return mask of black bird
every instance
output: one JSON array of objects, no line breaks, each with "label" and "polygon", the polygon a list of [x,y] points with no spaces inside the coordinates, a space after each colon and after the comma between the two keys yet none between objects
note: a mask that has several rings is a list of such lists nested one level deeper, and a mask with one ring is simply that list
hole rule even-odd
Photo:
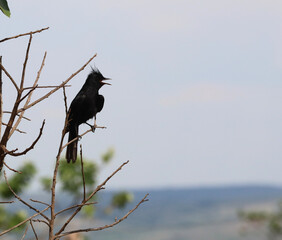
[{"label": "black bird", "polygon": [[[104,97],[101,95],[99,95],[99,90],[104,84],[111,85],[111,84],[102,81],[106,80],[110,80],[109,78],[105,78],[100,72],[97,68],[92,68],[91,72],[88,76],[83,86],[76,96],[73,100],[68,111],[68,118],[66,132],[69,132],[69,136],[68,141],[70,141],[78,137],[78,130],[80,124],[85,123],[89,125],[95,130],[96,124],[96,114],[102,110],[104,103]],[[66,157],[68,164],[71,160],[74,164],[77,158],[77,147],[78,139],[73,142],[67,146]],[[95,121],[94,126],[92,126],[86,121],[94,117]]]}]

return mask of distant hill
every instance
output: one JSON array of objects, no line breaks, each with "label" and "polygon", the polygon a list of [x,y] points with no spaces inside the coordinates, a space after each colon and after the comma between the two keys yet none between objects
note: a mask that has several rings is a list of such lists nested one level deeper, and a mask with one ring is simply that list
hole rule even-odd
[{"label": "distant hill", "polygon": [[[275,209],[276,205],[282,198],[282,187],[264,186],[229,186],[224,187],[207,187],[183,189],[167,189],[139,191],[132,191],[135,197],[134,202],[127,209],[116,211],[111,215],[105,215],[104,210],[111,198],[111,196],[114,192],[104,192],[99,195],[97,213],[95,219],[85,221],[81,219],[75,221],[75,227],[84,227],[97,226],[112,223],[115,217],[121,217],[131,208],[135,206],[137,202],[143,198],[146,193],[149,193],[149,201],[141,205],[128,219],[111,229],[100,232],[96,232],[87,234],[89,240],[141,240],[145,239],[156,240],[240,240],[265,240],[265,233],[260,230],[256,230],[246,235],[239,234],[242,229],[242,223],[238,221],[237,214],[238,210],[243,209]],[[70,203],[68,196],[56,194],[60,196],[57,204],[58,208],[62,208]],[[46,196],[35,196],[39,194],[33,194],[32,198],[39,199],[46,199]]]}]

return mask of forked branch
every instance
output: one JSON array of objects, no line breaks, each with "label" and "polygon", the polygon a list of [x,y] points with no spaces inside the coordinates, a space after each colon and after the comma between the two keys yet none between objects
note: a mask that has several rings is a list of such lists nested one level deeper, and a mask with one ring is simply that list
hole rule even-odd
[{"label": "forked branch", "polygon": [[1,41],[0,39],[0,43],[13,39],[17,39],[16,38],[28,35],[33,35],[31,34],[39,33],[45,30],[47,30],[50,28],[48,27],[44,28],[42,28],[42,29],[26,33],[17,35],[15,36],[10,37],[2,39]]}]

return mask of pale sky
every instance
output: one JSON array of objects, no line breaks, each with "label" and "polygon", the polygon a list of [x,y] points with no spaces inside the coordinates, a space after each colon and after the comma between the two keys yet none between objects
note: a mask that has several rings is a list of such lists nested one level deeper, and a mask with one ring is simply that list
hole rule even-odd
[{"label": "pale sky", "polygon": [[[93,62],[105,76],[112,78],[112,86],[104,86],[101,91],[106,100],[103,111],[97,115],[98,124],[107,126],[106,130],[97,130],[95,134],[90,134],[82,140],[85,157],[96,160],[109,147],[113,146],[116,150],[114,161],[102,170],[101,180],[127,159],[131,163],[111,181],[110,187],[132,188],[179,187],[202,186],[255,183],[282,184],[282,14],[282,2],[272,0],[150,0],[66,1],[23,1],[9,0],[11,19],[0,14],[0,39],[49,26],[50,30],[34,35],[26,81],[31,83],[37,73],[43,54],[47,51],[46,65],[42,73],[41,85],[54,85],[59,84],[84,64],[95,53],[99,54]],[[32,142],[38,131],[42,120],[46,117],[46,128],[38,147],[22,159],[9,159],[6,163],[16,168],[26,159],[31,159],[40,170],[42,175],[51,174],[64,121],[64,108],[61,90],[26,114],[34,125],[23,123],[19,128],[30,133],[26,136],[15,134],[9,149],[19,145],[23,148]],[[3,57],[3,64],[15,78],[19,79],[28,38],[22,38],[0,44],[0,53]],[[67,89],[69,103],[80,89],[90,71],[89,66],[71,81],[72,87]],[[14,90],[6,77],[4,83],[6,108],[11,105]]]}]

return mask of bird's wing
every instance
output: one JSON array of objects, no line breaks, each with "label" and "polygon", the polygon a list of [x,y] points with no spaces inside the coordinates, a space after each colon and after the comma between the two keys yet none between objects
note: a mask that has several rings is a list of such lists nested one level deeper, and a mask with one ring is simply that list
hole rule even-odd
[{"label": "bird's wing", "polygon": [[98,95],[96,101],[97,99],[97,112],[99,112],[103,109],[104,103],[104,97],[102,95]]}]

